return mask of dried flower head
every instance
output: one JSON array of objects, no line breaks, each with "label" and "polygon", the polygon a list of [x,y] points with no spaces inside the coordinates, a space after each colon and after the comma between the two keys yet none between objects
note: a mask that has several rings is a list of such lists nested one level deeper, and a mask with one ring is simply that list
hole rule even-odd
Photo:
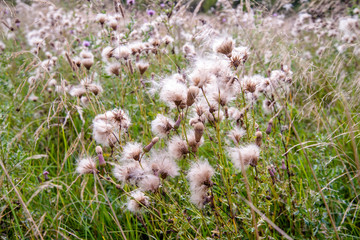
[{"label": "dried flower head", "polygon": [[112,30],[116,31],[118,26],[118,23],[116,19],[113,18],[109,20],[107,24]]},{"label": "dried flower head", "polygon": [[226,55],[227,57],[231,57],[233,49],[234,49],[234,43],[232,39],[228,38],[224,39],[222,39],[217,42],[216,43],[214,47],[215,52],[217,52]]},{"label": "dried flower head", "polygon": [[245,47],[238,47],[233,50],[232,55],[230,59],[230,66],[234,67],[236,69],[240,66],[241,66],[247,61],[249,53],[248,49]]},{"label": "dried flower head", "polygon": [[275,101],[273,101],[273,102],[267,99],[266,98],[263,102],[262,107],[263,105],[263,109],[265,114],[272,114],[274,110]]},{"label": "dried flower head", "polygon": [[199,88],[203,88],[207,85],[212,83],[216,79],[213,77],[215,77],[208,69],[204,68],[196,68],[190,75],[190,79],[193,85]]},{"label": "dried flower head", "polygon": [[[196,132],[193,130],[187,130],[187,135],[188,143],[189,147],[193,153],[195,153],[197,152],[199,147],[204,143],[202,136],[196,136]],[[196,138],[196,137],[200,137],[198,142]],[[201,122],[200,124],[202,124]]]},{"label": "dried flower head", "polygon": [[256,92],[258,85],[259,84],[256,78],[252,78],[247,76],[245,76],[242,82],[242,88],[243,88],[245,92],[254,93]]},{"label": "dried flower head", "polygon": [[76,97],[80,97],[86,94],[86,90],[84,86],[82,85],[77,85],[75,86],[70,86],[70,89],[68,91],[70,95]]},{"label": "dried flower head", "polygon": [[149,64],[144,62],[138,62],[136,65],[139,70],[140,74],[143,75],[145,73],[149,66]]},{"label": "dried flower head", "polygon": [[94,63],[94,59],[92,58],[83,58],[85,59],[81,59],[81,64],[88,70],[91,68]]},{"label": "dried flower head", "polygon": [[260,131],[256,131],[255,135],[256,137],[256,138],[255,142],[258,147],[261,147],[262,139],[262,132]]},{"label": "dried flower head", "polygon": [[185,58],[192,58],[196,56],[196,54],[194,46],[188,43],[183,46],[183,51],[185,54]]},{"label": "dried flower head", "polygon": [[194,125],[195,134],[195,138],[196,142],[200,142],[201,139],[204,132],[204,130],[205,128],[203,123],[200,122]]},{"label": "dried flower head", "polygon": [[86,90],[91,92],[95,95],[97,95],[103,92],[103,88],[101,86],[97,81],[97,83],[93,82],[90,78],[86,78],[82,80],[80,85],[84,87]]},{"label": "dried flower head", "polygon": [[35,95],[33,94],[31,94],[28,98],[28,100],[33,102],[37,102],[39,98]]},{"label": "dried flower head", "polygon": [[106,68],[106,71],[108,75],[112,75],[119,76],[121,71],[121,64],[116,62],[114,63],[109,64]]},{"label": "dried flower head", "polygon": [[171,36],[167,35],[163,37],[162,42],[166,45],[167,45],[171,44],[174,40]]}]

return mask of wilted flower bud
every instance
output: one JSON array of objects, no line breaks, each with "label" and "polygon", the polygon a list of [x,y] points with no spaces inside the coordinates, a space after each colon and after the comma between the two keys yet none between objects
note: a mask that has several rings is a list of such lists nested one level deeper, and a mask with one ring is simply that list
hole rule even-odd
[{"label": "wilted flower bud", "polygon": [[49,180],[48,174],[50,173],[48,171],[44,171],[43,174],[46,182],[47,181]]},{"label": "wilted flower bud", "polygon": [[282,159],[282,165],[281,169],[286,170],[287,169],[285,163],[284,159],[283,161]]},{"label": "wilted flower bud", "polygon": [[204,124],[201,122],[197,122],[199,123],[195,124],[194,128],[195,132],[195,138],[196,142],[200,142],[202,136],[204,131]]},{"label": "wilted flower bud", "polygon": [[194,103],[197,96],[199,92],[199,88],[194,86],[192,86],[188,89],[187,96],[187,100],[186,102],[187,106],[191,106]]},{"label": "wilted flower bud", "polygon": [[99,166],[103,167],[107,164],[106,163],[103,156],[103,152],[101,146],[97,146],[96,149],[96,153],[98,154]]},{"label": "wilted flower bud", "polygon": [[255,135],[256,137],[256,138],[255,142],[258,147],[261,147],[262,139],[262,132],[260,131],[256,131]]},{"label": "wilted flower bud", "polygon": [[276,169],[274,165],[271,165],[272,171],[274,174],[274,176],[277,172]]},{"label": "wilted flower bud", "polygon": [[268,123],[268,125],[266,130],[266,134],[270,135],[269,134],[271,133],[273,122],[272,118]]},{"label": "wilted flower bud", "polygon": [[181,113],[178,117],[178,118],[174,125],[174,129],[178,129],[181,123],[182,117],[183,117]]},{"label": "wilted flower bud", "polygon": [[149,152],[154,145],[159,141],[159,137],[154,137],[150,143],[146,146],[144,148],[144,152]]},{"label": "wilted flower bud", "polygon": [[270,167],[268,167],[268,171],[271,177],[274,178],[275,176],[275,175],[272,168]]}]

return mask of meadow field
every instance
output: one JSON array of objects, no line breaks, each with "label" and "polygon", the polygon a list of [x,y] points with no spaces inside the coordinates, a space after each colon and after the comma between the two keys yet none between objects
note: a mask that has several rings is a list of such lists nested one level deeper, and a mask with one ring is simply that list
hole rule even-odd
[{"label": "meadow field", "polygon": [[0,238],[9,239],[360,239],[360,161],[359,157],[360,145],[360,6],[358,1],[325,0],[263,1],[242,0],[238,1],[218,0],[170,1],[156,0],[22,1],[0,1]]}]

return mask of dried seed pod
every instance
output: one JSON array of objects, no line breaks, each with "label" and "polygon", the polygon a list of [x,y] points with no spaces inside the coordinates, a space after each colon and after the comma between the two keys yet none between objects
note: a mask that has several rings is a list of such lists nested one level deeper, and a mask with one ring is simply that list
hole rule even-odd
[{"label": "dried seed pod", "polygon": [[255,135],[256,137],[256,138],[255,142],[257,146],[261,147],[262,139],[262,132],[260,131],[256,131]]},{"label": "dried seed pod", "polygon": [[195,132],[195,138],[196,142],[200,142],[202,135],[203,137],[204,128],[204,124],[201,122],[197,122],[199,123],[195,124],[194,128]]},{"label": "dried seed pod", "polygon": [[183,114],[180,114],[178,117],[178,118],[174,125],[174,129],[178,129],[181,123],[182,117],[183,119]]},{"label": "dried seed pod", "polygon": [[275,176],[275,175],[272,168],[270,167],[268,167],[268,171],[271,177],[274,178]]},{"label": "dried seed pod", "polygon": [[190,105],[194,104],[196,98],[199,92],[199,88],[194,86],[192,86],[188,89],[187,96],[187,100],[186,102],[187,106],[192,106]]},{"label": "dried seed pod", "polygon": [[266,134],[270,135],[269,134],[271,133],[273,122],[272,118],[268,123],[268,125],[266,130]]},{"label": "dried seed pod", "polygon": [[150,143],[146,146],[144,148],[144,152],[149,152],[154,145],[159,141],[159,137],[154,137]]}]

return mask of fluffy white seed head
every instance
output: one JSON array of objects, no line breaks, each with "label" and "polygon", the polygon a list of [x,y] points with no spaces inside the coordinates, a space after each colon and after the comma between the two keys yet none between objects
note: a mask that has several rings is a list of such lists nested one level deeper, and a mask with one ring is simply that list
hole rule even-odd
[{"label": "fluffy white seed head", "polygon": [[86,94],[86,90],[84,86],[80,85],[75,85],[77,86],[71,86],[71,88],[69,90],[69,94],[72,96],[76,97],[80,97]]},{"label": "fluffy white seed head", "polygon": [[124,146],[122,154],[122,159],[123,161],[127,161],[132,160],[139,161],[141,153],[143,152],[143,148],[141,144],[136,142],[132,143],[131,141]]},{"label": "fluffy white seed head", "polygon": [[136,184],[139,180],[141,180],[145,173],[145,172],[141,167],[139,163],[134,161],[123,165],[116,165],[113,170],[113,174],[115,178],[123,184],[128,183],[132,184]]},{"label": "fluffy white seed head", "polygon": [[185,140],[178,136],[174,136],[170,141],[170,142],[168,146],[168,151],[171,157],[176,158],[174,159],[179,159],[188,153],[189,153],[188,145],[187,144]]},{"label": "fluffy white seed head", "polygon": [[242,166],[246,169],[249,165],[254,166],[256,166],[259,158],[260,152],[260,148],[255,144],[250,144],[248,145],[235,148],[230,148],[229,151],[228,150],[231,160],[236,168],[240,170],[242,169]]},{"label": "fluffy white seed head", "polygon": [[189,180],[190,186],[193,189],[200,187],[204,185],[209,187],[213,185],[211,179],[215,172],[211,165],[206,161],[202,161],[200,162],[196,162],[192,164],[187,175],[187,179]]},{"label": "fluffy white seed head", "polygon": [[118,141],[116,136],[118,128],[110,121],[106,120],[106,116],[104,121],[103,118],[99,118],[105,116],[100,116],[98,115],[93,121],[93,137],[96,142],[104,146],[108,146],[113,147],[117,142]]},{"label": "fluffy white seed head", "polygon": [[106,71],[108,75],[112,75],[119,76],[121,71],[121,64],[116,62],[114,63],[112,63],[108,65],[107,64]]},{"label": "fluffy white seed head", "polygon": [[78,160],[77,165],[76,172],[80,174],[90,174],[97,173],[96,162],[93,158],[89,157],[87,157]]},{"label": "fluffy white seed head", "polygon": [[164,137],[168,135],[173,128],[174,124],[174,122],[172,119],[168,118],[161,114],[158,114],[155,119],[151,122],[151,127],[153,134],[157,135],[160,137]]},{"label": "fluffy white seed head", "polygon": [[178,175],[179,173],[179,168],[178,166],[172,157],[170,157],[169,153],[165,151],[156,151],[152,152],[151,157],[148,164],[147,165],[150,169],[151,172],[155,175],[160,177],[164,179],[168,177],[174,177]]},{"label": "fluffy white seed head", "polygon": [[102,51],[101,55],[103,60],[104,61],[106,62],[110,60],[110,59],[113,55],[113,50],[115,49],[110,46],[106,46],[108,47],[105,47]]},{"label": "fluffy white seed head", "polygon": [[182,108],[186,107],[187,91],[187,89],[185,85],[175,80],[171,79],[170,80],[165,82],[163,87],[161,90],[160,95],[160,99],[173,108],[177,106],[178,107]]},{"label": "fluffy white seed head", "polygon": [[234,41],[230,38],[224,38],[222,39],[217,39],[214,44],[214,51],[225,55],[229,57],[231,57],[232,52],[234,48]]},{"label": "fluffy white seed head", "polygon": [[246,132],[247,131],[242,128],[238,127],[234,127],[234,129],[230,130],[228,134],[228,136],[236,145],[240,144],[242,137],[245,136]]},{"label": "fluffy white seed head", "polygon": [[196,162],[192,164],[190,168],[188,173],[187,178],[189,181],[191,194],[190,201],[200,208],[201,208],[208,202],[209,202],[208,190],[213,184],[212,180],[211,179],[214,174],[214,170],[211,166],[207,161],[203,161],[201,162]]},{"label": "fluffy white seed head", "polygon": [[154,192],[159,188],[160,184],[160,179],[159,177],[152,174],[147,174],[139,181],[138,185],[143,191],[147,191]]},{"label": "fluffy white seed head", "polygon": [[138,190],[132,193],[131,192],[131,197],[129,197],[127,206],[128,210],[134,213],[140,212],[143,208],[149,206],[149,197],[148,197],[142,192]]},{"label": "fluffy white seed head", "polygon": [[131,50],[126,46],[120,46],[116,48],[115,48],[113,52],[113,56],[118,59],[122,59],[127,60],[129,57],[131,53]]},{"label": "fluffy white seed head", "polygon": [[108,20],[108,16],[105,14],[100,13],[96,15],[95,21],[100,23],[102,25]]}]

